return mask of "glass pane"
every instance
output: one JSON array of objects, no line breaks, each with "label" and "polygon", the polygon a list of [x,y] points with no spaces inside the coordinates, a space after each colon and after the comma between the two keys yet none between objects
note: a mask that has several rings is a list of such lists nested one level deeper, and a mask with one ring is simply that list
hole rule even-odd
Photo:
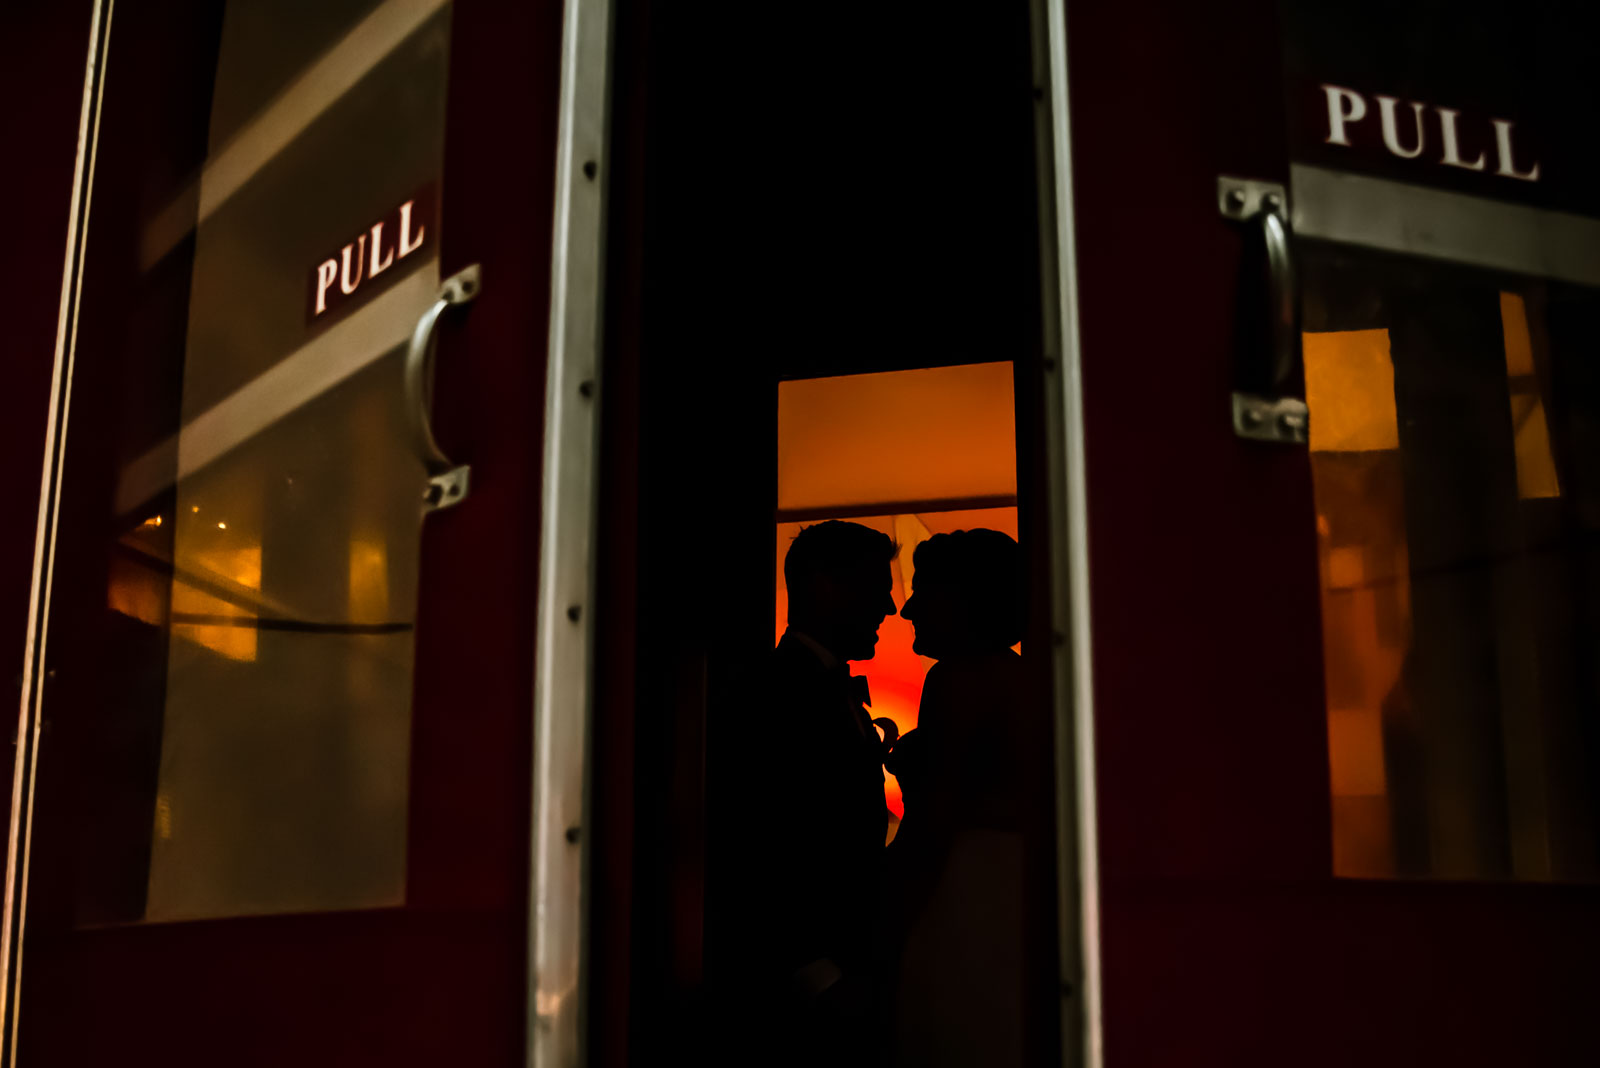
[{"label": "glass pane", "polygon": [[[1017,408],[1011,361],[779,381],[777,391],[774,649],[754,668],[739,722],[738,769],[721,795],[740,807],[721,816],[739,859],[722,872],[725,905],[709,910],[729,946],[718,957],[743,986],[735,1013],[763,1021],[805,1021],[812,984],[879,999],[884,1041],[903,1063],[1025,1063],[1030,996],[1048,939],[1055,840],[1050,825],[1053,746],[1038,657],[1023,646],[1028,598],[1036,584],[1019,539]],[[775,929],[769,915],[802,917]],[[873,1049],[870,1027],[856,1040]]]},{"label": "glass pane", "polygon": [[47,696],[46,713],[72,741],[42,748],[39,852],[52,877],[70,884],[74,924],[172,920],[400,904],[404,899],[413,629],[424,472],[408,441],[401,391],[403,344],[436,289],[449,4],[232,0],[192,4],[191,30],[151,57],[160,18],[119,7],[113,27],[62,508],[49,643],[64,684]]},{"label": "glass pane", "polygon": [[[775,643],[790,625],[783,563],[793,540],[806,525],[842,518],[886,533],[899,546],[892,568],[895,600],[900,605],[912,594],[915,549],[934,534],[985,527],[1018,538],[1015,411],[1012,364],[992,362],[779,382]],[[892,719],[902,735],[916,728],[924,677],[936,661],[913,652],[913,624],[896,614],[883,620],[873,658],[854,663],[851,670],[869,680],[873,716]],[[897,777],[885,772],[885,794],[891,817],[891,839],[904,810]]]},{"label": "glass pane", "polygon": [[1336,872],[1341,875],[1564,880],[1600,877],[1596,848],[1600,821],[1600,696],[1593,655],[1600,616],[1600,452],[1596,448],[1600,385],[1593,367],[1600,304],[1589,289],[1305,242],[1305,363],[1321,562]]},{"label": "glass pane", "polygon": [[[898,615],[885,618],[879,630],[879,640],[872,660],[852,663],[851,671],[867,679],[873,702],[872,717],[892,719],[902,736],[917,728],[924,678],[936,661],[913,651],[914,633],[911,622]],[[1018,518],[1016,506],[873,516],[851,516],[848,520],[888,534],[899,548],[891,568],[896,602],[902,606],[912,593],[915,571],[913,562],[916,548],[934,534],[973,529],[1000,530],[1015,540],[1018,536]],[[775,565],[776,595],[775,643],[780,640],[788,626],[788,596],[784,578],[783,562],[793,540],[809,522],[785,522],[777,524]],[[895,774],[885,771],[885,798],[891,815],[890,840],[904,811],[901,789]],[[819,516],[814,523],[838,517]]]},{"label": "glass pane", "polygon": [[1280,4],[1296,261],[1302,272],[1305,373],[1320,550],[1335,872],[1345,876],[1588,881],[1600,876],[1600,684],[1595,665],[1600,566],[1595,550],[1600,511],[1595,425],[1600,406],[1593,361],[1600,261],[1596,157],[1570,129],[1594,97],[1594,40],[1575,6],[1488,2],[1467,18],[1445,18],[1431,5],[1347,0]]},{"label": "glass pane", "polygon": [[813,512],[834,508],[860,508],[889,502],[1014,499],[1017,491],[1012,366],[1007,362],[992,362],[781,382],[779,390],[778,507],[783,512]]}]

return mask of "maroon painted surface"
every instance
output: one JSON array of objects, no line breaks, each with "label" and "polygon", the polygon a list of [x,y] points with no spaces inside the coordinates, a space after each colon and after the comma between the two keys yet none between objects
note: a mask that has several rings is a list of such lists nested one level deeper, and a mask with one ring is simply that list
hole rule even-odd
[{"label": "maroon painted surface", "polygon": [[1217,216],[1214,188],[1219,173],[1286,181],[1288,160],[1274,4],[1256,1],[1226,10],[1174,0],[1075,0],[1067,6],[1085,400],[1104,928],[1106,1053],[1109,1066],[1600,1064],[1600,1033],[1588,1018],[1600,995],[1593,963],[1600,955],[1599,892],[1577,887],[1370,883],[1333,880],[1314,515],[1306,454],[1236,441],[1228,419],[1238,234]]},{"label": "maroon painted surface", "polygon": [[[446,451],[473,466],[471,498],[462,506],[429,519],[425,529],[416,652],[407,905],[395,909],[104,929],[30,937],[24,979],[23,1065],[519,1065],[523,1059],[533,663],[541,453],[561,6],[556,0],[514,5],[456,0],[443,199],[443,273],[482,262],[486,289],[466,317],[442,329],[434,427]],[[54,227],[57,277],[70,155],[61,167],[57,132],[41,119],[39,189],[63,192]],[[33,343],[54,338],[54,284],[48,288],[49,326],[26,322]],[[87,20],[68,59],[69,82],[80,79]],[[7,555],[3,608],[10,628],[11,557]],[[66,85],[63,113],[77,114],[77,88]],[[31,544],[33,460],[24,499]],[[54,69],[48,56],[36,64],[41,75]]]},{"label": "maroon painted surface", "polygon": [[[8,5],[0,16],[0,40],[29,40],[27,49],[14,49],[0,69],[0,99],[28,102],[26,107],[8,107],[0,117],[0,143],[9,146],[4,180],[8,250],[0,260],[0,278],[9,303],[5,363],[7,415],[0,423],[0,443],[10,471],[12,502],[0,531],[0,680],[4,680],[0,713],[10,723],[17,711],[27,625],[36,528],[36,500],[43,455],[66,239],[91,6],[81,3]],[[0,817],[9,820],[12,748],[8,746],[0,766]]]}]

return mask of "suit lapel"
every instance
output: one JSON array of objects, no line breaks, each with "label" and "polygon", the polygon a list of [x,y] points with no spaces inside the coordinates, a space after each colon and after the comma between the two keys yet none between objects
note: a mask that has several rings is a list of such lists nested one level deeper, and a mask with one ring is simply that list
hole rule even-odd
[{"label": "suit lapel", "polygon": [[838,725],[826,729],[847,732],[841,743],[850,747],[851,763],[860,760],[877,772],[881,782],[881,747],[877,732],[866,709],[856,700],[854,690],[846,681],[849,677],[848,668],[831,671],[823,666],[812,651],[792,637],[786,636],[780,642],[780,646],[789,646],[791,655],[808,663],[819,692],[826,695],[828,704],[836,711],[832,721]]}]

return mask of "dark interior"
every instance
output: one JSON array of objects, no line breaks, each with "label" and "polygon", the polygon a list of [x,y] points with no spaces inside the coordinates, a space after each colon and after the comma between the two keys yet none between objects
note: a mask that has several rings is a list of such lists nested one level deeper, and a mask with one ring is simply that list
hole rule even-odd
[{"label": "dark interior", "polygon": [[[727,762],[740,760],[738,719],[761,711],[739,688],[740,670],[770,654],[771,543],[776,497],[777,384],[780,380],[1000,360],[1015,361],[1020,522],[1034,589],[1045,589],[1040,486],[1044,453],[1038,407],[1041,354],[1040,253],[1028,4],[794,7],[623,3],[617,8],[606,369],[598,710],[593,795],[599,825],[591,949],[595,1004],[630,1004],[628,1031],[596,1021],[589,1038],[598,1063],[620,1063],[629,1047],[694,1055],[715,1041],[717,993],[739,978],[719,971],[718,888],[739,849],[719,834]],[[1053,1041],[1053,984],[1045,981],[1032,1020],[1041,1051]],[[1046,659],[1033,657],[1037,715],[1048,716]],[[1028,645],[1041,650],[1043,601],[1036,597]],[[1037,945],[1054,946],[1052,930],[1038,931]]]}]

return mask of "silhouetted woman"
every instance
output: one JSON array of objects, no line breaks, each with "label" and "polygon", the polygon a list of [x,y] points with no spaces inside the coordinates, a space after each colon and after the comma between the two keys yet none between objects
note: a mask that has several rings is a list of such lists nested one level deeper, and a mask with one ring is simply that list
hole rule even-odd
[{"label": "silhouetted woman", "polygon": [[1030,774],[1039,745],[1028,736],[1021,658],[1010,648],[1021,640],[1024,624],[1020,550],[1013,538],[996,531],[979,529],[932,536],[914,554],[913,592],[901,612],[916,628],[914,651],[937,660],[925,679],[917,728],[898,742],[888,764],[901,783],[906,813],[889,852],[890,900],[899,911],[901,949],[894,999],[895,1061],[904,1065],[1013,1065],[1023,1060],[1023,829],[1028,816]]}]

